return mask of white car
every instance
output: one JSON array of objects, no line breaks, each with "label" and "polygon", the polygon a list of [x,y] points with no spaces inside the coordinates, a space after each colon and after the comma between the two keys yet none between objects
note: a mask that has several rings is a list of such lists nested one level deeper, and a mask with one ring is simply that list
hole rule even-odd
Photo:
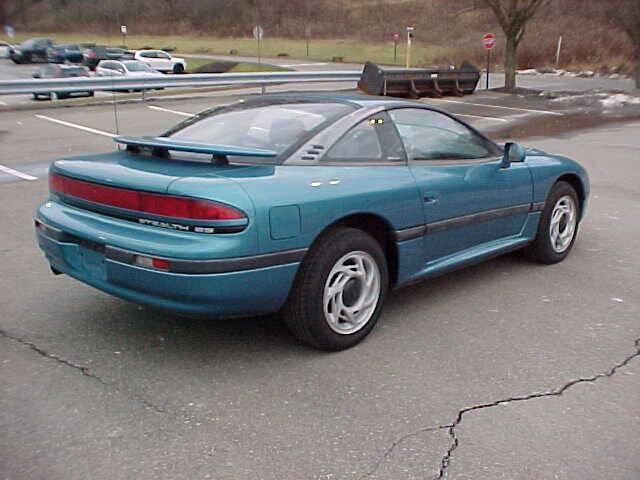
[{"label": "white car", "polygon": [[160,50],[140,50],[135,52],[134,59],[142,62],[154,69],[166,73],[172,72],[177,74],[186,72],[187,63],[183,58],[173,57],[167,52]]},{"label": "white car", "polygon": [[2,41],[0,41],[0,58],[9,58],[10,56],[11,51],[13,47],[12,45],[6,42]]},{"label": "white car", "polygon": [[96,76],[116,76],[139,77],[153,77],[162,76],[163,74],[153,69],[146,64],[142,62],[135,60],[115,61],[117,60],[101,60],[96,67]]}]

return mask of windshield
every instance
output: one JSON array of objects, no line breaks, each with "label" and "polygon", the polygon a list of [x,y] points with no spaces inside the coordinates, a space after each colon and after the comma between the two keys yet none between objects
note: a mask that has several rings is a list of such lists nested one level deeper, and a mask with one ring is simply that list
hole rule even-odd
[{"label": "windshield", "polygon": [[[179,124],[164,135],[176,139],[211,144],[218,144],[274,150],[282,157],[284,152],[296,146],[316,132],[343,116],[352,112],[354,107],[344,103],[309,101],[293,101],[289,100],[277,101],[271,99],[268,104],[257,102],[247,104],[239,103],[202,112],[195,117]],[[272,158],[230,157],[229,161],[241,163],[282,163],[282,158]]]},{"label": "windshield", "polygon": [[128,70],[133,72],[136,71],[144,71],[149,72],[153,71],[149,66],[140,62],[134,61],[126,61],[128,62],[123,62],[123,63],[127,69]]}]

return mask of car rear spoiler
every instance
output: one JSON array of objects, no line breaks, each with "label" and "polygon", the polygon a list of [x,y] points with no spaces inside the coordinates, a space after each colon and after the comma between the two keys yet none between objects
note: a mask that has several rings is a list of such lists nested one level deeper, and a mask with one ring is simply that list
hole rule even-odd
[{"label": "car rear spoiler", "polygon": [[278,153],[272,150],[229,145],[211,144],[190,141],[186,141],[165,137],[138,137],[118,136],[113,139],[117,143],[126,145],[128,150],[134,151],[145,148],[151,149],[156,154],[165,154],[169,151],[178,151],[205,154],[210,154],[216,157],[236,156],[253,157],[276,157]]}]

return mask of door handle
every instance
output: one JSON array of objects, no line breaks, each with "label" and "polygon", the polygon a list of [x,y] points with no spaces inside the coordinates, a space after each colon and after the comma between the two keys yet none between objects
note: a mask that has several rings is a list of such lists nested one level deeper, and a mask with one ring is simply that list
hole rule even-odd
[{"label": "door handle", "polygon": [[437,197],[428,195],[426,195],[423,197],[424,203],[429,204],[433,204],[437,203],[438,199]]}]

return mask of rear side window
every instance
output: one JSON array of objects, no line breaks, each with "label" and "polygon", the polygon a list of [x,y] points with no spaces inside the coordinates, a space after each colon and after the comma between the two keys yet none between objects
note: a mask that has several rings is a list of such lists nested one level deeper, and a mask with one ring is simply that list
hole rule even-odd
[{"label": "rear side window", "polygon": [[75,67],[77,68],[68,68],[64,70],[63,69],[62,76],[65,77],[72,77],[83,76],[87,76],[86,71],[84,68],[80,67]]},{"label": "rear side window", "polygon": [[402,145],[386,113],[381,112],[359,123],[352,128],[330,148],[323,160],[330,162],[403,162],[405,158]]},{"label": "rear side window", "polygon": [[461,123],[442,113],[426,109],[406,108],[391,110],[389,113],[395,123],[401,137],[410,160],[418,161],[425,160],[461,160],[480,159],[495,156],[501,154],[496,146]]}]

